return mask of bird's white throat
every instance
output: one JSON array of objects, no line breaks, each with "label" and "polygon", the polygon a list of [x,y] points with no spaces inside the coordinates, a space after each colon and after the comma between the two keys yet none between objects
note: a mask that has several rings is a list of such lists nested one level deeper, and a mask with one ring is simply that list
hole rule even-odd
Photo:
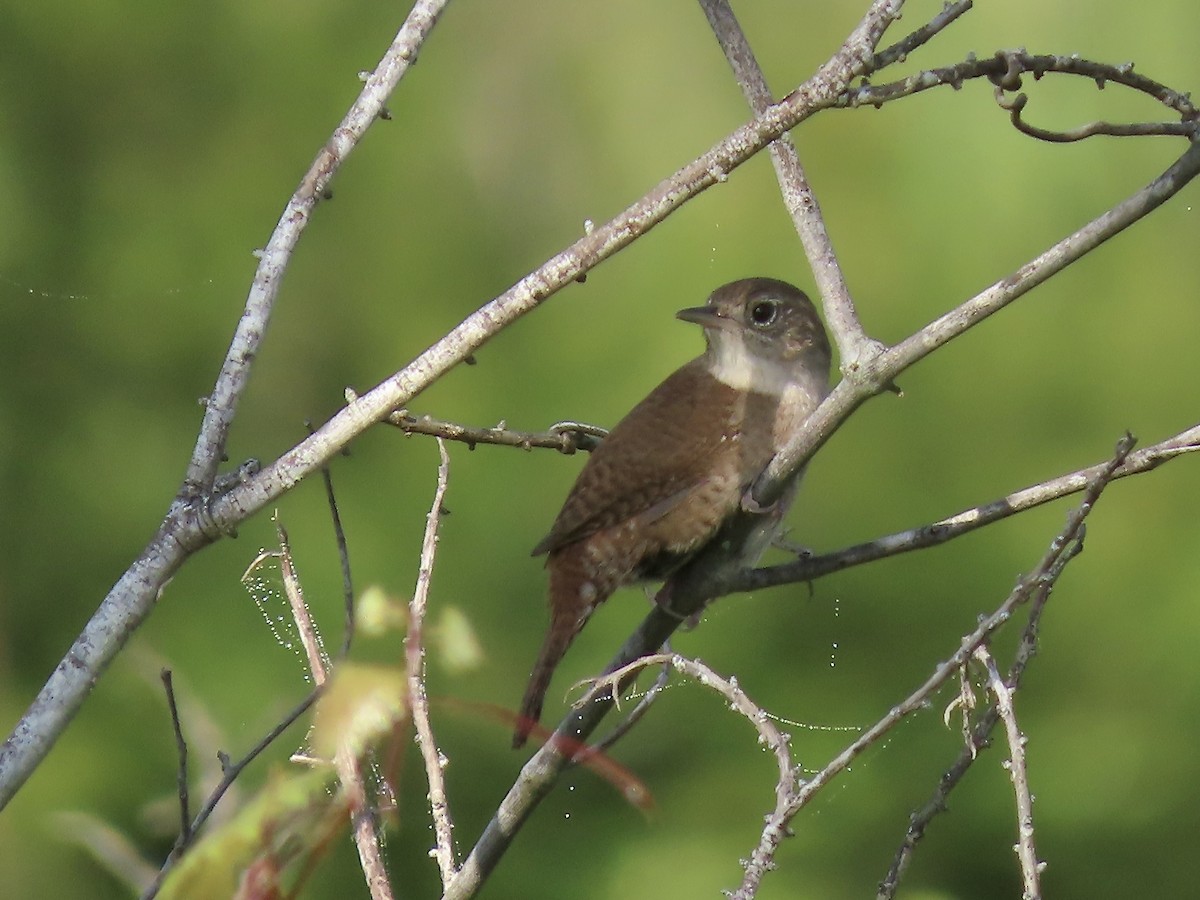
[{"label": "bird's white throat", "polygon": [[708,357],[708,368],[713,377],[735,390],[748,391],[780,397],[799,382],[807,383],[806,373],[787,366],[780,360],[769,358],[753,353],[739,335],[727,333],[713,334]]}]

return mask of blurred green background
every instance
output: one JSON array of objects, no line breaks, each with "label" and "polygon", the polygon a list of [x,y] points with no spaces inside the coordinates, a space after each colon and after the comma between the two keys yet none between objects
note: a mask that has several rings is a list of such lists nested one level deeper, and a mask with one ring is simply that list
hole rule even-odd
[{"label": "blurred green background", "polygon": [[[0,7],[0,318],[0,720],[7,733],[107,590],[152,534],[181,479],[207,394],[241,309],[255,260],[290,192],[393,36],[407,7],[358,2],[46,3]],[[748,113],[694,2],[509,3],[453,4],[390,104],[394,121],[377,123],[334,184],[297,251],[230,443],[231,458],[273,458],[339,407],[344,386],[368,389],[580,233],[586,218],[602,222],[743,122]],[[902,377],[905,396],[868,403],[813,460],[792,537],[823,551],[929,521],[1105,457],[1127,427],[1149,444],[1196,422],[1197,187]],[[1200,826],[1200,674],[1196,662],[1200,463],[1185,460],[1111,488],[1090,522],[1088,545],[1056,590],[1018,708],[1029,746],[1046,891],[1062,898],[1190,895]],[[824,113],[795,132],[867,328],[883,341],[899,340],[1153,178],[1184,146],[1165,138],[1050,146],[1017,135],[979,82],[872,110]],[[157,862],[171,845],[151,819],[170,820],[176,758],[157,668],[175,669],[197,767],[219,746],[238,756],[306,691],[299,659],[277,646],[238,577],[274,531],[266,513],[188,563],[42,767],[0,817],[0,881],[5,897],[126,897],[127,891],[70,839],[69,810],[98,816]],[[702,345],[672,314],[731,278],[763,273],[813,286],[764,154],[501,336],[411,405],[416,413],[535,430],[567,417],[608,425]],[[723,600],[675,647],[737,677],[751,696],[790,721],[797,757],[816,770],[861,728],[904,697],[1040,556],[1070,507],[1062,502],[939,548],[803,585]],[[774,765],[748,727],[697,686],[678,684],[614,754],[652,789],[658,809],[647,819],[590,772],[572,772],[546,802],[493,876],[486,897],[707,897],[735,884],[773,799]],[[432,694],[514,708],[544,627],[542,568],[527,552],[548,528],[580,459],[453,444],[450,491],[432,603],[468,614],[487,659],[467,675],[430,664]],[[960,745],[940,719],[946,696],[861,760],[800,816],[760,897],[870,897],[907,825]],[[1200,7],[1190,0],[1022,2],[983,5],[910,60],[905,71],[1015,46],[1125,63],[1180,90],[1200,90]],[[438,456],[433,442],[377,428],[334,467],[357,583],[409,594]],[[999,748],[985,755],[919,849],[902,897],[1018,896],[1011,791]],[[863,12],[863,1],[815,4],[743,3],[736,8],[776,92],[789,91],[830,54]],[[461,848],[469,848],[523,761],[502,726],[478,715],[437,712]],[[314,480],[280,502],[309,597],[332,644],[340,638],[340,582],[322,490]],[[436,896],[424,786],[414,756],[403,773],[401,825],[388,840],[394,877],[404,896]],[[1151,101],[1050,79],[1031,88],[1030,119],[1045,126],[1160,117]],[[640,617],[643,600],[632,590],[605,606],[576,645],[551,689],[551,717],[566,685],[597,670]],[[307,897],[366,897],[348,840],[319,871]],[[912,3],[892,41],[941,6]],[[296,728],[270,754],[278,762],[303,740]],[[267,764],[247,773],[245,789],[263,783]]]}]

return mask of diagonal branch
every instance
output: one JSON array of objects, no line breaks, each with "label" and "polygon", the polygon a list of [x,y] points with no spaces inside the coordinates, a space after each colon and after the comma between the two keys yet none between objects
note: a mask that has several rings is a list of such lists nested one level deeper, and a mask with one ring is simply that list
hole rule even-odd
[{"label": "diagonal branch", "polygon": [[[820,207],[802,166],[790,134],[784,134],[768,148],[785,205],[800,239],[822,299],[826,317],[835,339],[843,367],[868,350],[871,342],[861,324],[821,213]],[[772,97],[761,68],[727,0],[700,0],[700,4],[752,111],[758,114],[770,106]]]},{"label": "diagonal branch", "polygon": [[189,498],[210,493],[225,450],[227,438],[239,403],[266,332],[272,309],[293,251],[308,224],[312,212],[350,152],[355,148],[373,122],[384,114],[386,100],[416,60],[418,52],[447,5],[448,0],[417,0],[398,34],[374,71],[366,77],[364,88],[325,146],[321,149],[285,208],[265,248],[259,252],[259,262],[243,312],[211,395],[206,399],[204,416],[180,496]]},{"label": "diagonal branch", "polygon": [[[851,567],[912,551],[936,546],[1007,517],[1084,490],[1108,466],[1106,461],[1016,491],[1002,498],[970,508],[927,525],[886,536],[832,553],[808,557],[780,565],[742,570],[718,586],[721,593],[746,592],[789,583],[805,582]],[[1196,425],[1166,440],[1130,453],[1111,476],[1115,479],[1150,471],[1167,462],[1185,454],[1200,451],[1200,425]]]}]

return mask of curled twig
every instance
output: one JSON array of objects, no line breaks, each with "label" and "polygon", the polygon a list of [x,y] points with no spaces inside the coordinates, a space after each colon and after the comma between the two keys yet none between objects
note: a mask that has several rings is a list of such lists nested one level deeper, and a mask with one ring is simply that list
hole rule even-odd
[{"label": "curled twig", "polygon": [[1136,136],[1179,136],[1195,138],[1200,132],[1196,122],[1154,122],[1117,124],[1101,121],[1095,122],[1069,130],[1055,131],[1041,128],[1026,122],[1022,114],[1028,100],[1027,94],[1017,94],[1011,101],[1004,98],[1001,89],[997,87],[997,102],[1010,113],[1010,122],[1022,133],[1040,140],[1053,143],[1069,143],[1100,135],[1121,137]]},{"label": "curled twig", "polygon": [[[1076,55],[1038,55],[1017,50],[998,52],[990,58],[970,58],[955,65],[924,70],[893,82],[878,84],[865,83],[846,92],[836,105],[849,108],[869,105],[877,107],[894,100],[940,86],[959,88],[968,80],[985,78],[995,84],[997,103],[1008,112],[1015,127],[1032,137],[1053,142],[1074,141],[1101,134],[1121,136],[1172,135],[1195,139],[1200,133],[1200,112],[1187,95],[1135,72],[1132,64],[1115,65],[1083,59]],[[1077,76],[1093,81],[1099,89],[1112,82],[1147,95],[1179,115],[1179,122],[1116,124],[1101,122],[1066,131],[1050,131],[1030,125],[1020,116],[1028,98],[1022,93],[1009,100],[1007,95],[1020,90],[1024,74],[1039,79],[1049,73]]]},{"label": "curled twig", "polygon": [[671,671],[669,665],[664,663],[654,683],[649,687],[630,711],[612,730],[592,746],[594,750],[605,751],[610,748],[630,731],[649,711],[665,689]]}]

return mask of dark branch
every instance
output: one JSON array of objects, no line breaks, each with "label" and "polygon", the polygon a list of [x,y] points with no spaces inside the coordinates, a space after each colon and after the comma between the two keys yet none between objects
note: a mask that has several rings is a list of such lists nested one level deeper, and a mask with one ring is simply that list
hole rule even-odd
[{"label": "dark branch", "polygon": [[177,787],[180,810],[180,831],[173,850],[179,851],[189,843],[191,836],[188,777],[188,748],[183,734],[173,686],[173,677],[170,669],[163,668],[160,675],[166,694],[177,750],[178,761],[177,778]]},{"label": "dark branch", "polygon": [[[851,567],[916,550],[936,546],[1012,515],[1084,490],[1110,465],[1107,461],[1017,491],[997,500],[968,509],[933,523],[883,537],[828,554],[807,557],[781,565],[742,570],[715,587],[723,593],[751,591],[784,584],[804,582]],[[1181,455],[1200,450],[1200,424],[1157,444],[1129,454],[1112,475],[1117,479],[1151,470]]]},{"label": "dark branch", "polygon": [[[294,708],[236,763],[231,762],[226,754],[218,753],[222,768],[222,779],[212,792],[205,804],[191,824],[190,833],[193,838],[204,825],[223,796],[250,763],[255,759],[312,706],[321,693],[321,688],[317,687]],[[177,848],[167,857],[155,881],[142,895],[142,900],[152,900],[157,894],[168,872],[177,863],[185,848]]]},{"label": "dark branch", "polygon": [[870,69],[875,71],[905,60],[910,53],[926,43],[964,14],[973,8],[973,0],[959,0],[959,2],[947,3],[941,12],[928,22],[895,44],[878,53],[871,62]]},{"label": "dark branch", "polygon": [[1195,138],[1200,135],[1200,112],[1187,95],[1134,72],[1132,64],[1114,65],[1087,60],[1074,56],[1029,54],[1023,51],[998,51],[994,56],[984,59],[971,58],[955,65],[925,70],[896,81],[878,85],[863,82],[859,87],[848,90],[835,105],[844,108],[854,108],[866,105],[877,106],[936,87],[950,86],[957,90],[968,80],[986,78],[996,86],[998,95],[1020,91],[1023,74],[1039,80],[1049,72],[1086,78],[1102,89],[1109,83],[1117,83],[1146,95],[1178,114],[1180,122],[1142,123],[1119,125],[1099,122],[1069,131],[1051,131],[1028,125],[1020,115],[1028,100],[1023,93],[1000,104],[1010,112],[1014,126],[1033,137],[1054,142],[1072,141],[1099,134],[1124,135],[1169,135]]},{"label": "dark branch", "polygon": [[998,105],[1009,111],[1011,124],[1024,134],[1050,143],[1069,143],[1100,135],[1123,137],[1134,136],[1180,136],[1192,138],[1199,134],[1196,122],[1163,122],[1116,124],[1101,121],[1095,122],[1066,131],[1055,131],[1044,129],[1026,122],[1022,115],[1028,100],[1027,94],[1020,93],[1010,101],[1006,99],[1001,89],[997,88],[996,93]]}]

